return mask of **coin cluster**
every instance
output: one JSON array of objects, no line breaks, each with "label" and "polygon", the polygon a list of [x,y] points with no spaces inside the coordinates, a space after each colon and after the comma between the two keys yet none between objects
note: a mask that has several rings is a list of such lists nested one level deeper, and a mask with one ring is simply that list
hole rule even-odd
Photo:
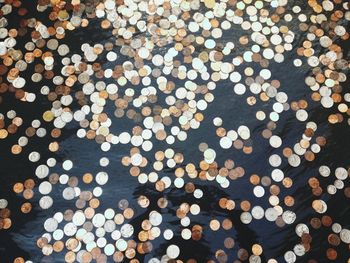
[{"label": "coin cluster", "polygon": [[[329,210],[332,197],[341,194],[350,199],[349,177],[350,170],[348,162],[338,166],[322,161],[321,166],[317,161],[329,144],[325,127],[350,126],[350,93],[347,88],[350,65],[347,48],[349,37],[350,5],[345,1],[316,0],[300,1],[276,0],[86,0],[40,0],[34,1],[0,0],[0,107],[0,143],[9,142],[10,149],[1,153],[25,158],[35,169],[26,172],[26,180],[19,180],[11,186],[13,192],[21,201],[19,209],[25,218],[36,208],[41,210],[45,219],[36,238],[36,247],[45,256],[56,256],[65,262],[141,262],[147,254],[149,263],[168,262],[203,262],[195,258],[185,258],[184,242],[207,243],[213,246],[206,262],[284,262],[291,263],[304,261],[302,257],[314,248],[318,229],[325,229],[327,236],[322,261],[338,262],[340,254],[349,252],[350,236],[349,226],[334,221]],[[283,249],[282,256],[265,253],[269,245],[254,239],[249,248],[238,240],[238,226],[252,228],[261,222],[265,223],[269,232],[273,228],[293,230],[293,234],[300,242]],[[142,186],[150,190],[135,194],[135,200],[114,200],[114,207],[106,206],[105,195],[114,175],[106,171],[111,167],[122,167],[128,171],[119,176],[130,177],[130,191]],[[69,136],[76,138],[75,144],[94,143],[102,157],[92,161],[97,170],[77,172],[82,166],[75,150],[67,156],[64,141]],[[10,231],[15,222],[9,208],[10,199],[0,198],[0,231]],[[305,201],[312,219],[305,219],[298,206],[298,180],[304,180],[309,199]],[[288,81],[302,71],[303,94],[295,93]],[[293,175],[314,165],[318,171],[301,179]],[[284,133],[285,119],[292,120],[296,128]],[[232,104],[239,105],[235,114],[218,105]],[[252,173],[247,160],[252,160],[263,167]],[[279,71],[286,65],[294,70],[282,78]],[[34,262],[19,255],[12,260],[16,263]],[[314,109],[322,109],[326,116],[314,117]],[[258,158],[253,154],[265,151],[268,158]],[[240,107],[246,107],[250,115],[241,116]],[[218,187],[220,194],[212,194],[209,187]],[[40,114],[24,114],[37,107]],[[69,208],[59,206],[60,201],[69,204]],[[239,199],[232,198],[232,193],[239,193]],[[87,29],[97,35],[86,36]],[[214,237],[221,241],[213,244]]]}]

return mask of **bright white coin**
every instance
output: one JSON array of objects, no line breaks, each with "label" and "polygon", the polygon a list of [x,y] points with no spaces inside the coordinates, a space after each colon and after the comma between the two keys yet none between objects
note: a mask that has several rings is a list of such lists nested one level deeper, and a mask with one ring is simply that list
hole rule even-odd
[{"label": "bright white coin", "polygon": [[174,245],[170,245],[170,247],[169,245],[166,251],[167,256],[171,259],[176,259],[180,254],[180,250],[178,246]]},{"label": "bright white coin", "polygon": [[272,221],[271,222],[276,220],[278,216],[278,213],[276,209],[274,208],[268,208],[265,212],[265,216],[268,221]]},{"label": "bright white coin", "polygon": [[44,223],[44,229],[48,232],[53,232],[57,229],[58,225],[58,223],[56,219],[54,218],[48,218]]},{"label": "bright white coin", "polygon": [[222,137],[220,140],[220,146],[224,149],[229,149],[232,145],[232,140],[228,137],[224,136],[226,137]]}]

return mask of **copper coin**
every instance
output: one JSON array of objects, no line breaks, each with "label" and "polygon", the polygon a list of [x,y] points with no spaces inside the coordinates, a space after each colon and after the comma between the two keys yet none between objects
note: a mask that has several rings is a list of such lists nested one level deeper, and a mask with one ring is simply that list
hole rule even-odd
[{"label": "copper coin", "polygon": [[329,248],[328,250],[327,248],[326,254],[328,259],[331,260],[336,260],[337,258],[337,251],[335,249]]},{"label": "copper coin", "polygon": [[53,245],[53,250],[56,252],[61,252],[64,248],[64,243],[61,241],[55,241]]},{"label": "copper coin", "polygon": [[329,244],[331,244],[333,246],[338,246],[341,242],[341,241],[338,235],[334,234],[330,234],[329,236],[328,234],[328,240]]},{"label": "copper coin", "polygon": [[15,193],[19,193],[23,192],[24,188],[24,185],[21,183],[17,183],[13,186],[13,190]]},{"label": "copper coin", "polygon": [[25,179],[24,186],[26,189],[33,189],[35,185],[35,183],[33,179],[27,179],[26,181]]},{"label": "copper coin", "polygon": [[24,203],[21,205],[21,212],[26,214],[30,212],[32,209],[32,205],[28,202]]}]

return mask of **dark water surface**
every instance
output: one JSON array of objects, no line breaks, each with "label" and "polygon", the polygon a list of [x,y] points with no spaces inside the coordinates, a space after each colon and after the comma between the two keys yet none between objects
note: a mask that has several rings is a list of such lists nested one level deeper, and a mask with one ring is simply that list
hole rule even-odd
[{"label": "dark water surface", "polygon": [[[298,216],[294,224],[280,228],[273,223],[265,220],[254,220],[248,225],[242,224],[239,219],[241,212],[238,207],[232,211],[222,211],[218,205],[218,200],[225,196],[236,201],[257,199],[252,195],[253,187],[245,177],[231,182],[229,189],[223,189],[215,182],[196,182],[205,193],[201,203],[201,214],[190,221],[193,224],[198,223],[209,229],[209,220],[215,218],[219,219],[230,218],[234,226],[228,233],[237,241],[235,247],[227,252],[229,257],[228,262],[234,262],[240,246],[249,250],[254,243],[263,244],[264,251],[261,257],[263,263],[272,258],[284,263],[283,254],[301,241],[295,233],[295,225],[308,222],[315,214],[310,202],[315,199],[307,182],[310,177],[317,176],[319,165],[328,165],[332,171],[339,166],[347,167],[350,160],[350,129],[346,122],[331,126],[326,123],[330,110],[324,109],[315,103],[309,107],[309,121],[315,121],[318,125],[318,133],[324,135],[328,142],[326,146],[316,158],[314,162],[306,162],[302,157],[302,164],[297,168],[290,169],[289,165],[283,161],[282,167],[285,175],[293,179],[293,187],[289,189],[281,189],[281,196],[293,195],[295,199],[293,210]],[[141,222],[150,211],[156,208],[156,200],[164,195],[169,201],[169,207],[161,210],[165,223],[161,225],[161,229],[171,228],[175,234],[174,239],[168,242],[159,238],[152,242],[155,249],[149,254],[139,258],[142,263],[153,257],[162,256],[168,245],[175,242],[180,246],[182,259],[195,258],[201,263],[213,258],[216,250],[222,248],[224,239],[228,232],[220,228],[218,232],[205,231],[201,241],[182,240],[175,208],[185,200],[196,201],[193,196],[177,189],[168,189],[162,193],[157,192],[151,184],[139,185],[136,178],[129,176],[129,168],[121,165],[121,158],[129,153],[129,146],[119,144],[113,146],[109,152],[102,152],[99,145],[92,141],[76,138],[75,133],[79,126],[71,124],[64,129],[60,139],[60,150],[56,154],[56,158],[61,161],[69,158],[75,164],[70,174],[80,176],[87,172],[95,174],[102,169],[97,166],[99,158],[104,156],[110,158],[111,164],[103,169],[109,174],[109,182],[103,188],[103,208],[115,207],[119,199],[135,200],[131,204],[137,213],[131,221],[137,234]],[[202,158],[202,153],[198,151],[198,144],[204,141],[217,152],[217,161],[221,163],[230,157],[237,165],[245,168],[247,176],[256,172],[259,176],[269,175],[272,169],[267,160],[272,153],[280,153],[281,149],[274,149],[260,136],[267,123],[256,120],[255,113],[261,107],[272,108],[273,101],[268,102],[264,105],[260,102],[253,106],[247,106],[245,100],[233,94],[233,84],[224,80],[213,92],[215,99],[204,112],[205,118],[198,130],[190,130],[186,142],[177,142],[171,147],[177,152],[181,152],[185,157],[184,163],[198,163]],[[12,262],[15,257],[22,256],[35,262],[65,262],[62,253],[54,253],[49,257],[43,256],[41,250],[36,247],[36,241],[44,231],[43,224],[48,216],[71,207],[73,202],[63,200],[61,196],[64,185],[55,185],[50,195],[55,199],[53,206],[48,210],[43,210],[37,205],[40,195],[36,187],[34,197],[31,201],[33,208],[31,213],[23,215],[18,209],[24,201],[22,197],[12,192],[13,183],[33,177],[37,164],[29,162],[27,158],[29,153],[34,150],[41,153],[41,162],[52,156],[47,149],[49,143],[45,138],[32,137],[20,156],[10,155],[10,147],[18,139],[17,135],[0,142],[0,198],[8,199],[13,224],[9,231],[0,231],[0,262]],[[271,62],[272,79],[278,79],[281,83],[281,90],[288,94],[288,101],[309,97],[311,93],[304,80],[309,73],[307,67],[295,68],[292,61],[297,57],[295,49],[285,54],[286,60],[282,68],[278,63]],[[220,148],[212,121],[215,116],[223,117],[224,127],[235,129],[242,124],[251,128],[254,148],[253,154],[247,155],[234,149],[224,150]],[[13,108],[25,120],[41,119],[41,114],[51,106],[43,96],[38,95],[35,104],[29,105],[14,99],[12,95],[6,94],[0,107],[2,114]],[[293,110],[281,113],[275,133],[282,138],[285,145],[292,145],[299,140],[305,128],[305,124],[297,121]],[[328,214],[345,228],[350,228],[350,208],[349,201],[341,190],[330,198],[327,194],[321,196],[328,204]],[[87,28],[68,33],[63,41],[70,45],[71,53],[78,52],[82,43],[103,43],[109,39],[108,35],[96,30],[97,26],[91,25]],[[325,228],[314,230],[310,228],[310,233],[313,238],[311,251],[302,257],[298,257],[297,262],[307,262],[310,258],[326,263],[325,251],[328,247],[327,240],[330,230]],[[134,122],[124,117],[114,120],[111,130],[116,133],[133,127]],[[347,262],[350,250],[342,243],[337,249],[338,257],[337,262]],[[146,195],[151,201],[150,207],[142,210],[137,204],[136,198],[141,194]],[[223,42],[238,38],[243,32],[232,32],[224,36]],[[268,194],[254,202],[264,208],[268,208]],[[296,35],[294,47],[305,39],[305,35]],[[159,174],[173,177],[174,170],[166,169]],[[324,177],[320,184],[324,190],[330,181]],[[166,143],[155,142],[154,148],[166,147]],[[39,86],[27,86],[28,90],[39,92]],[[10,20],[14,27],[18,22],[13,14]],[[349,92],[349,82],[343,86],[343,93]],[[33,10],[30,1],[24,0],[25,6]],[[24,122],[18,133],[23,132],[28,123]],[[50,172],[64,173],[55,166]],[[82,190],[92,190],[92,186],[82,186]],[[233,57],[242,51],[238,46]],[[113,115],[113,106],[106,110]],[[292,1],[301,5],[305,1]],[[153,153],[146,153],[144,157],[149,157]],[[45,20],[45,12],[40,19]],[[349,46],[344,46],[346,54]],[[349,179],[344,184],[349,187]]]}]

